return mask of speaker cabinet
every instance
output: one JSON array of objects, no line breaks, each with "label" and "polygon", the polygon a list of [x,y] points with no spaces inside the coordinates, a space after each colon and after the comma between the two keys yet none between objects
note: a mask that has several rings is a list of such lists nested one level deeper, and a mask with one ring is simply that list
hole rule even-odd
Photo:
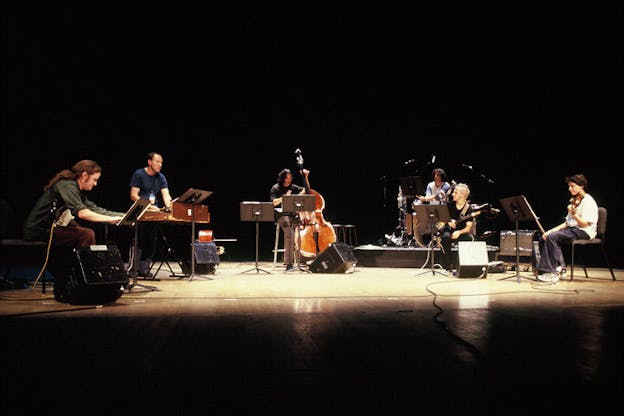
[{"label": "speaker cabinet", "polygon": [[488,257],[486,243],[485,241],[458,241],[458,253],[459,265],[457,271],[457,278],[483,278],[487,277],[488,265]]},{"label": "speaker cabinet", "polygon": [[[502,230],[500,233],[500,248],[499,255],[504,256],[516,256],[516,232],[513,230]],[[518,256],[531,256],[532,254],[534,237],[537,232],[536,230],[518,230]]]},{"label": "speaker cabinet", "polygon": [[72,304],[89,304],[110,303],[121,297],[123,290],[129,283],[128,275],[123,263],[119,249],[115,246],[96,245],[93,246],[75,249],[71,274],[61,293],[61,301]]},{"label": "speaker cabinet", "polygon": [[[195,272],[198,274],[214,274],[216,270],[215,266],[220,263],[220,258],[218,253],[218,249],[215,242],[195,242]],[[191,265],[188,261],[183,270],[185,273],[190,275],[191,271]]]},{"label": "speaker cabinet", "polygon": [[309,266],[311,272],[316,273],[342,273],[353,272],[357,260],[354,254],[351,246],[343,243],[334,243],[318,255],[314,261]]}]

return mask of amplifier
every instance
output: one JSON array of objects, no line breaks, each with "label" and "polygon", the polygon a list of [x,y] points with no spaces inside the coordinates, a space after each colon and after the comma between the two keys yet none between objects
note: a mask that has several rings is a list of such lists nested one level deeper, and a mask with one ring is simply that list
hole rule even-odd
[{"label": "amplifier", "polygon": [[[516,256],[516,230],[500,230],[500,248],[499,255],[506,256]],[[518,230],[518,252],[519,256],[524,256],[529,257],[532,255],[533,245],[533,240],[538,230]]]},{"label": "amplifier", "polygon": [[55,288],[55,298],[58,291],[61,301],[72,304],[98,304],[115,302],[123,293],[123,288],[127,286],[129,282],[128,275],[123,263],[121,255],[117,246],[96,245],[75,249],[72,270],[68,281],[64,287]]}]

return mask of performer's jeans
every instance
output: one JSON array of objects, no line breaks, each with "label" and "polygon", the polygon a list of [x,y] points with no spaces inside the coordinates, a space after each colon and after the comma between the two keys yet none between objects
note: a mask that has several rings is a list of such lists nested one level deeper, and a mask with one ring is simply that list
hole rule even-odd
[{"label": "performer's jeans", "polygon": [[584,231],[576,227],[567,227],[563,229],[552,233],[547,236],[546,239],[540,239],[540,261],[537,268],[539,272],[546,273],[551,273],[555,272],[558,266],[566,266],[561,247],[563,243],[568,243],[575,239],[589,239],[589,235]]},{"label": "performer's jeans", "polygon": [[472,234],[461,234],[457,240],[452,240],[451,235],[454,230],[446,227],[441,231],[441,244],[442,248],[440,265],[443,269],[448,270],[452,270],[455,265],[456,253],[452,253],[452,243],[456,241],[473,241],[473,237]]},{"label": "performer's jeans", "polygon": [[295,236],[294,225],[293,221],[291,217],[287,215],[283,215],[278,219],[278,223],[283,232],[284,236],[284,262],[288,265],[292,265],[294,262],[294,242]]}]

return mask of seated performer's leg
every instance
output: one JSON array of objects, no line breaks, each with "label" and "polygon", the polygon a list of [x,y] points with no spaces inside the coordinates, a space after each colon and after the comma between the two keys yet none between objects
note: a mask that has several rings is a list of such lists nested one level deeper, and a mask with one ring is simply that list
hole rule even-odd
[{"label": "seated performer's leg", "polygon": [[80,226],[73,221],[69,226],[54,228],[54,234],[52,240],[52,245],[48,265],[48,269],[54,277],[54,296],[57,301],[64,301],[64,295],[66,286],[71,274],[74,260],[74,255],[73,250],[76,248],[84,247],[96,244],[95,233],[92,229]]},{"label": "seated performer's leg", "polygon": [[[448,270],[452,270],[452,241],[451,237],[452,231],[445,229],[441,233],[441,251],[440,264],[443,269]],[[433,244],[433,241],[430,243]]]},{"label": "seated performer's leg", "polygon": [[284,234],[284,261],[287,265],[287,269],[292,267],[294,263],[294,253],[295,235],[292,218],[290,216],[284,215],[277,220]]}]

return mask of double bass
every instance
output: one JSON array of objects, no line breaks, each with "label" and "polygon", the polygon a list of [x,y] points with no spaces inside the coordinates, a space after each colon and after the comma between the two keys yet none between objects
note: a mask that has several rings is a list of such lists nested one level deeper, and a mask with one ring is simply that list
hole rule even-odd
[{"label": "double bass", "polygon": [[306,211],[300,212],[299,236],[300,244],[299,250],[301,255],[308,258],[313,258],[328,247],[332,243],[336,243],[336,233],[331,223],[325,220],[322,212],[325,207],[325,201],[321,194],[311,188],[306,174],[304,174],[303,159],[300,148],[295,151],[297,157],[297,164],[304,179],[304,184],[305,192],[315,196],[315,207],[314,211]]}]

